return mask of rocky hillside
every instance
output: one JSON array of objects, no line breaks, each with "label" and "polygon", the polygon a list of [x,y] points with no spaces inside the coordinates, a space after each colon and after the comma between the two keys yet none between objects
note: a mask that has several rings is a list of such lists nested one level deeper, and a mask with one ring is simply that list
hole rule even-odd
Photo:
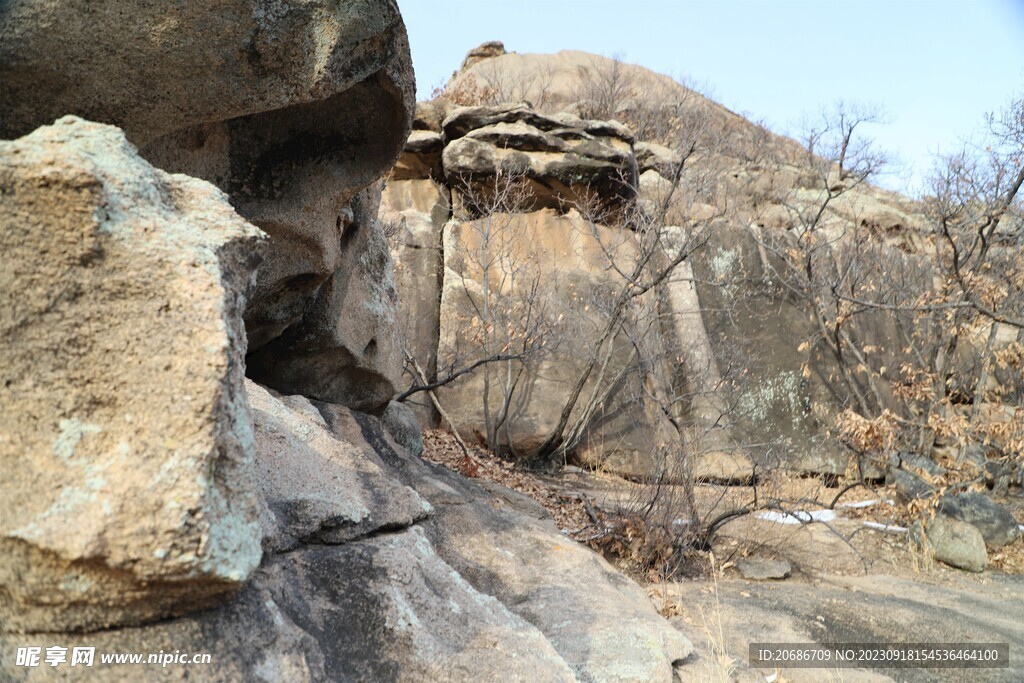
[{"label": "rocky hillside", "polygon": [[[591,551],[565,538],[538,505],[510,491],[470,481],[418,459],[419,431],[405,407],[391,401],[401,384],[397,294],[384,231],[377,218],[381,179],[399,158],[414,117],[412,70],[403,20],[390,0],[288,5],[237,0],[174,5],[162,3],[70,2],[20,3],[0,8],[0,197],[2,410],[0,421],[0,595],[0,680],[125,680],[124,668],[100,662],[103,653],[210,653],[201,673],[185,665],[132,667],[131,680],[595,680],[672,680],[673,663],[687,656],[690,644],[654,611],[643,590]],[[27,667],[25,647],[96,647],[96,664],[81,677],[68,661]]]},{"label": "rocky hillside", "polygon": [[[949,246],[963,238],[941,229],[987,230],[981,193],[966,202],[980,208],[972,228],[961,203],[944,215],[940,196],[914,201],[871,184],[881,159],[853,135],[862,115],[847,109],[808,134],[809,148],[746,120],[671,79],[612,59],[570,51],[550,55],[510,54],[496,41],[472,50],[442,92],[417,106],[411,135],[387,180],[380,209],[395,260],[406,355],[406,390],[400,397],[426,425],[441,425],[516,461],[552,466],[575,465],[641,482],[750,484],[779,471],[850,487],[888,484],[911,510],[926,512],[936,538],[963,521],[969,553],[950,562],[976,570],[986,565],[986,542],[995,553],[1018,537],[1012,514],[979,491],[999,496],[1024,482],[1024,385],[1020,371],[1024,334],[1014,319],[1024,275],[1012,243],[1021,218],[1012,214],[994,240],[994,260],[965,278],[949,265]],[[1006,302],[1007,316],[972,305],[974,287]],[[964,512],[963,495],[978,503],[977,514]]]},{"label": "rocky hillside", "polygon": [[[547,433],[564,405],[603,321],[599,293],[616,290],[629,270],[629,252],[642,253],[636,215],[622,217],[622,206],[639,207],[650,222],[656,212],[681,244],[691,244],[694,252],[619,332],[606,377],[622,377],[576,450],[579,459],[634,478],[658,477],[666,468],[660,431],[674,431],[664,417],[687,423],[702,443],[693,468],[699,478],[749,480],[755,460],[798,470],[843,473],[847,459],[837,444],[823,437],[829,416],[811,413],[812,402],[828,413],[837,403],[813,347],[800,345],[812,333],[805,303],[770,279],[777,269],[771,236],[789,234],[820,201],[825,182],[801,145],[749,122],[673,80],[633,65],[579,52],[538,55],[507,54],[498,42],[473,50],[438,98],[418,105],[413,131],[386,187],[380,215],[391,226],[408,348],[432,381],[517,340],[478,337],[475,348],[464,333],[486,304],[521,318],[524,306],[560,321],[561,329],[546,331],[554,349],[541,354],[538,367],[528,367],[501,438],[488,437],[486,403],[500,406],[508,390],[485,369],[437,390],[453,424],[463,435],[529,452]],[[857,184],[829,203],[821,223],[835,234],[861,224],[890,241],[921,251],[920,220],[911,201],[867,184]],[[430,401],[420,395],[411,398],[428,424],[438,420]],[[484,278],[509,291],[491,301],[477,289]],[[626,347],[642,339],[653,355],[631,356]],[[509,186],[518,179],[520,196],[509,198]],[[645,362],[658,368],[653,374],[637,367]],[[652,386],[629,385],[639,375]],[[542,283],[527,296],[519,289]]]},{"label": "rocky hillside", "polygon": [[[935,253],[918,228],[922,207],[860,181],[855,165],[831,164],[662,76],[588,54],[515,55],[492,43],[473,51],[441,97],[418,105],[405,25],[394,0],[327,1],[208,0],[190,3],[44,0],[0,5],[0,470],[0,681],[668,681],[710,675],[700,662],[680,615],[556,524],[547,508],[480,475],[467,450],[466,476],[424,459],[421,426],[443,425],[509,459],[581,476],[595,470],[615,475],[611,498],[639,481],[691,492],[693,480],[712,482],[720,501],[776,468],[837,476],[850,466],[880,467],[906,497],[934,501],[942,514],[914,533],[942,562],[976,571],[986,568],[990,549],[1019,543],[1015,519],[986,492],[946,490],[953,468],[903,452],[884,462],[849,457],[882,423],[854,421],[845,443],[831,429],[855,394],[871,409],[885,409],[901,394],[883,382],[892,348],[849,371],[824,339],[803,344],[816,323],[843,324],[815,308],[818,280],[798,291],[788,267],[820,233],[831,247],[813,251],[828,274],[868,243],[913,261]],[[955,389],[949,409],[1010,426],[968,450],[948,432],[932,434],[926,450],[976,464],[975,488],[1016,489],[1013,379],[1002,365]],[[875,315],[837,338],[860,351],[892,332],[891,316]],[[1002,327],[991,324],[962,346],[1014,355]],[[105,657],[172,653],[183,659],[127,668]],[[570,492],[593,527],[610,536],[583,489]],[[666,518],[674,535],[697,521],[694,507]],[[989,606],[993,638],[1013,636]],[[91,666],[74,659],[76,647],[96,650]],[[972,373],[978,354],[949,354]],[[672,551],[716,551],[710,539]]]}]

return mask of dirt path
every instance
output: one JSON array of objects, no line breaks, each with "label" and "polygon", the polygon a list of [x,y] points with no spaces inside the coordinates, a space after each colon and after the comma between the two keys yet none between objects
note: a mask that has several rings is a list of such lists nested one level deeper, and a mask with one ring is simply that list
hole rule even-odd
[{"label": "dirt path", "polygon": [[[824,576],[814,581],[751,582],[737,579],[679,583],[666,586],[654,595],[663,608],[678,614],[670,620],[695,644],[695,654],[677,670],[682,681],[730,680],[759,681],[774,673],[776,683],[783,681],[1024,681],[1024,577],[996,575],[974,580],[940,582],[882,575],[852,576]],[[780,671],[748,668],[748,643],[755,642],[1009,642],[1011,669],[966,670],[887,669],[787,669]]]}]

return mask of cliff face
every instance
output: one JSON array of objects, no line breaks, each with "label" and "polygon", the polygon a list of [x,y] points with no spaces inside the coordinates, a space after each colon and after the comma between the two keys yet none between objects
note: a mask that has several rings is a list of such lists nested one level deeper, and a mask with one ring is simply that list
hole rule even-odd
[{"label": "cliff face", "polygon": [[[398,301],[385,234],[377,217],[381,177],[398,159],[413,120],[413,79],[405,31],[394,1],[288,3],[228,0],[188,4],[93,2],[14,3],[0,9],[0,204],[0,244],[7,259],[2,275],[0,466],[9,475],[0,486],[0,679],[61,680],[68,667],[19,667],[15,650],[30,645],[93,646],[102,652],[210,652],[202,677],[214,680],[672,680],[672,664],[689,653],[689,644],[655,613],[642,590],[588,550],[565,539],[542,510],[512,492],[475,483],[423,462],[393,439],[376,413],[410,446],[389,402],[401,380]],[[585,168],[595,179],[626,157],[620,130],[604,129],[550,143],[590,150]],[[135,679],[190,680],[189,668],[138,667]],[[87,673],[95,680],[123,680],[123,671],[98,664]],[[575,177],[557,157],[539,171],[562,168],[571,187]],[[422,182],[407,192],[429,197]]]}]

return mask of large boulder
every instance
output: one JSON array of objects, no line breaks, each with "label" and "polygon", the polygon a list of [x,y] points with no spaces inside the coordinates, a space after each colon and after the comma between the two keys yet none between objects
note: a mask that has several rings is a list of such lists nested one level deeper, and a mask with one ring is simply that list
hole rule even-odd
[{"label": "large boulder", "polygon": [[[405,29],[394,1],[362,0],[341,4],[324,0],[287,4],[247,0],[218,0],[198,6],[173,6],[147,0],[125,12],[121,2],[60,2],[18,3],[5,9],[0,35],[0,137],[22,134],[67,112],[122,126],[146,159],[160,168],[208,180],[227,193],[236,211],[270,235],[270,245],[244,318],[251,352],[263,348],[288,330],[288,377],[261,374],[261,380],[289,393],[294,391],[367,409],[382,407],[393,394],[401,353],[387,331],[396,304],[384,281],[358,282],[385,271],[386,251],[366,256],[370,264],[358,264],[366,236],[353,240],[357,194],[386,172],[396,160],[409,131],[414,105],[414,82]],[[363,310],[359,333],[345,333],[323,319],[343,305]],[[325,362],[340,372],[324,380]]]},{"label": "large boulder", "polygon": [[613,121],[589,121],[567,114],[545,116],[524,105],[502,105],[493,107],[464,107],[453,110],[442,124],[445,138],[442,165],[448,184],[464,195],[468,214],[486,213],[481,208],[501,199],[502,185],[496,178],[507,177],[524,180],[527,192],[516,209],[506,206],[505,210],[526,210],[544,208],[566,209],[583,205],[595,206],[605,210],[622,209],[634,195],[635,175],[631,133],[623,126]]},{"label": "large boulder", "polygon": [[1017,520],[1010,511],[996,503],[983,493],[971,491],[946,496],[940,501],[939,510],[953,518],[971,524],[979,530],[987,544],[994,546],[1005,546],[1015,541],[1020,535]]},{"label": "large boulder", "polygon": [[377,74],[393,55],[408,71],[408,51],[403,23],[396,4],[388,0],[355,0],[341,4],[328,0],[284,4],[257,0],[217,0],[168,6],[159,0],[139,0],[128,10],[117,0],[49,0],[41,2],[5,4],[0,32],[0,111],[0,138],[18,137],[67,113],[118,125],[137,146],[163,135],[196,125],[325,100]]},{"label": "large boulder", "polygon": [[[541,444],[556,423],[603,330],[608,323],[608,308],[623,286],[623,276],[607,266],[607,253],[615,253],[620,269],[628,273],[637,248],[633,234],[590,223],[575,211],[562,215],[549,209],[523,214],[495,214],[473,221],[453,221],[445,227],[443,248],[445,271],[441,302],[438,366],[458,368],[502,354],[523,354],[518,359],[485,365],[438,390],[439,397],[459,432],[467,439],[496,441],[515,453],[526,454]],[[576,452],[585,463],[635,478],[659,477],[667,471],[666,450],[676,432],[647,398],[644,374],[633,349],[655,346],[660,332],[654,310],[640,305],[623,319],[623,329],[611,343],[611,353],[590,377],[572,414],[573,420],[582,414],[590,396],[604,396]],[[498,428],[503,412],[508,416]]]},{"label": "large boulder", "polygon": [[704,244],[691,258],[701,310],[701,320],[713,353],[714,368],[746,368],[722,379],[720,394],[730,408],[729,437],[733,443],[751,444],[750,453],[761,465],[840,474],[846,469],[845,454],[825,438],[821,414],[814,411],[834,404],[827,366],[814,364],[811,350],[803,343],[815,334],[806,303],[785,287],[785,269],[778,256],[788,243],[769,245],[759,229],[724,224],[711,226],[699,238]]},{"label": "large boulder", "polygon": [[391,172],[390,176],[391,180],[401,180],[434,178],[441,179],[443,175],[442,155],[445,144],[442,133],[426,130],[413,130],[407,140],[402,153]]},{"label": "large boulder", "polygon": [[68,116],[17,141],[0,143],[0,245],[5,263],[0,273],[0,351],[4,409],[0,417],[0,577],[0,622],[5,630],[26,631],[95,629],[148,621],[206,606],[240,587],[260,562],[260,528],[252,477],[252,424],[242,388],[245,344],[242,316],[261,233],[233,212],[223,193],[206,182],[158,171],[142,160],[118,129]]},{"label": "large boulder", "polygon": [[[39,634],[46,642],[68,647],[95,647],[97,652],[127,652],[207,653],[211,661],[190,667],[179,663],[132,667],[132,681],[192,681],[199,670],[203,681],[287,681],[297,683],[332,681],[439,681],[500,680],[573,681],[572,671],[537,629],[502,606],[498,601],[475,590],[438,556],[423,530],[416,527],[340,545],[309,545],[269,559],[235,600],[218,608],[153,625],[83,635]],[[0,645],[0,677],[12,683],[59,680],[77,671],[67,665],[28,667],[16,665],[14,648]],[[102,665],[98,659],[87,671],[89,681],[124,682],[126,666]]]}]

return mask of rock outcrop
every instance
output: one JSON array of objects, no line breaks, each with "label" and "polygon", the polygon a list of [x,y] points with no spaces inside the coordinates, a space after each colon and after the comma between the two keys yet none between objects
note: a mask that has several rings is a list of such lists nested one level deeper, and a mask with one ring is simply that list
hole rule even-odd
[{"label": "rock outcrop", "polygon": [[581,681],[672,680],[672,666],[691,652],[691,644],[656,614],[640,587],[614,570],[605,560],[567,538],[554,526],[547,512],[531,499],[487,481],[466,479],[444,468],[412,457],[389,439],[376,418],[339,407],[320,404],[320,408],[334,432],[378,455],[401,480],[417,490],[432,506],[434,513],[422,524],[439,555],[479,591],[496,597],[518,615],[538,628]]},{"label": "rock outcrop", "polygon": [[521,209],[556,208],[564,210],[581,205],[591,205],[603,212],[623,207],[634,195],[632,133],[617,122],[587,121],[568,114],[545,116],[524,105],[455,108],[442,123],[445,144],[442,156],[442,166],[447,183],[465,197],[469,215],[486,212],[482,205],[492,202],[497,176],[525,179],[528,191],[521,201]]},{"label": "rock outcrop", "polygon": [[0,415],[0,465],[6,474],[0,486],[0,619],[4,629],[22,632],[94,629],[148,621],[206,606],[240,588],[260,562],[260,527],[254,499],[252,425],[242,388],[245,344],[242,316],[261,233],[234,213],[221,192],[206,182],[158,171],[142,160],[117,128],[66,117],[15,142],[0,142],[0,183],[3,199],[0,239],[5,264],[0,279],[0,351],[4,409]]},{"label": "rock outcrop", "polygon": [[[629,272],[637,250],[633,235],[586,222],[575,210],[563,215],[549,209],[521,214],[498,213],[473,221],[453,221],[444,228],[444,285],[441,297],[438,363],[440,367],[461,367],[484,351],[485,355],[506,348],[525,349],[541,359],[522,364],[521,393],[514,394],[500,372],[486,367],[437,391],[456,428],[468,439],[486,440],[501,411],[508,411],[507,425],[497,435],[497,441],[514,452],[527,453],[539,446],[555,426],[575,384],[594,351],[590,346],[608,323],[607,307],[623,286],[623,276],[605,267],[605,251],[614,251],[621,260],[622,271]],[[665,459],[674,429],[645,398],[644,378],[632,349],[658,335],[656,316],[649,311],[630,318],[613,341],[600,379],[596,372],[584,387],[583,396],[609,394],[599,407],[576,453],[585,463],[640,480],[660,475],[670,466]],[[524,338],[506,332],[523,320],[535,321]],[[531,345],[530,335],[544,342],[543,352]],[[585,399],[573,409],[573,418],[585,410]],[[493,314],[492,319],[480,319],[488,308]]]},{"label": "rock outcrop", "polygon": [[[628,121],[632,130],[615,121],[573,124],[593,135],[631,143],[628,162],[630,191],[625,198],[612,187],[590,182],[613,205],[636,200],[635,206],[698,245],[679,277],[663,286],[664,344],[683,367],[663,362],[660,373],[672,378],[673,414],[694,448],[692,471],[699,478],[738,482],[749,480],[754,464],[834,475],[845,472],[848,456],[822,429],[834,420],[835,408],[852,400],[834,380],[836,365],[822,346],[801,345],[817,334],[807,301],[791,287],[783,259],[812,219],[815,231],[830,242],[830,258],[841,264],[852,245],[855,230],[889,244],[896,253],[925,254],[928,246],[916,227],[922,222],[913,205],[898,195],[837,175],[795,142],[757,126],[672,79],[631,64],[571,50],[551,55],[518,54],[481,46],[453,77],[439,99],[418,105],[416,127],[443,133],[442,168],[453,191],[474,168],[494,185],[492,168],[521,171],[558,191],[564,201],[544,204],[563,212],[576,201],[592,205],[594,200],[559,188],[558,174],[544,163],[556,149],[551,122],[595,118]],[[894,338],[892,315],[859,314],[856,341],[875,352],[877,367],[899,367],[886,340]]]},{"label": "rock outcrop", "polygon": [[[257,490],[265,528],[263,562],[237,596],[213,609],[149,625],[77,635],[47,631],[32,636],[69,647],[88,644],[100,651],[159,651],[171,643],[183,652],[209,652],[213,662],[203,669],[205,678],[307,681],[350,680],[474,680],[505,676],[515,680],[590,681],[672,680],[673,664],[688,655],[692,646],[655,612],[643,591],[591,551],[565,538],[537,504],[497,485],[477,483],[419,459],[393,442],[379,419],[338,405],[280,396],[247,381],[246,390],[254,414]],[[15,667],[12,648],[0,645],[0,672],[11,681],[51,680],[60,669]],[[187,680],[186,669],[140,669],[140,680]],[[121,669],[100,667],[91,672],[98,681],[120,681]]]},{"label": "rock outcrop", "polygon": [[[182,651],[212,655],[201,676],[215,680],[669,680],[691,646],[658,615],[642,590],[591,551],[566,539],[542,509],[497,486],[483,486],[425,463],[408,450],[422,447],[408,408],[393,402],[403,355],[397,332],[397,295],[380,216],[398,217],[411,248],[438,249],[420,232],[449,222],[450,193],[418,182],[386,192],[390,213],[379,211],[380,175],[396,161],[413,118],[411,69],[402,19],[390,0],[291,5],[216,0],[199,8],[140,3],[129,17],[115,3],[41,3],[6,8],[1,33],[0,136],[19,135],[70,111],[100,119],[100,124],[69,116],[0,147],[0,241],[6,261],[0,277],[4,412],[0,419],[0,464],[9,477],[0,487],[0,680],[63,680],[70,665],[22,667],[15,650],[38,641],[106,653]],[[179,665],[134,668],[137,680],[191,680],[196,670]],[[124,669],[97,661],[88,672],[92,680],[123,681]],[[430,267],[404,259],[400,271],[430,281]]]},{"label": "rock outcrop", "polygon": [[[0,138],[21,135],[66,113],[121,126],[144,158],[160,168],[210,181],[229,195],[233,208],[270,235],[270,244],[245,316],[250,352],[260,351],[288,331],[288,338],[262,352],[260,380],[288,392],[298,391],[363,408],[381,408],[394,393],[402,354],[390,330],[397,299],[386,277],[388,255],[375,225],[362,220],[360,206],[374,204],[373,192],[356,197],[393,165],[407,136],[414,104],[412,72],[406,34],[397,6],[389,0],[360,0],[343,6],[320,0],[294,5],[245,0],[227,0],[170,8],[159,2],[136,3],[127,17],[121,2],[43,2],[6,7],[1,31]],[[366,304],[358,332],[339,328],[333,316],[341,306],[353,314]],[[289,365],[287,380],[264,369],[264,361]],[[324,381],[324,365],[344,370]]]},{"label": "rock outcrop", "polygon": [[[387,226],[402,301],[400,318],[408,350],[429,382],[491,355],[545,356],[539,364],[514,363],[515,389],[498,379],[493,367],[482,367],[437,392],[455,427],[468,439],[488,441],[523,455],[541,443],[555,424],[591,351],[585,341],[598,335],[608,316],[605,310],[625,280],[606,264],[605,251],[617,253],[627,273],[637,248],[633,235],[585,219],[574,207],[583,205],[601,216],[624,211],[631,205],[636,167],[630,130],[615,121],[585,120],[570,114],[541,115],[526,103],[486,107],[455,107],[439,102],[418,104],[415,130],[387,181],[379,217]],[[675,430],[647,397],[638,359],[630,356],[631,343],[661,345],[653,294],[616,338],[611,361],[603,367],[602,378],[617,378],[613,397],[602,406],[575,452],[585,463],[635,478],[660,477],[668,466],[665,455]],[[437,412],[423,393],[407,399],[426,425],[437,424]],[[502,338],[523,319],[533,321],[530,334]],[[602,381],[590,380],[584,394],[605,391]],[[573,413],[574,419],[582,413],[586,400]]]}]

